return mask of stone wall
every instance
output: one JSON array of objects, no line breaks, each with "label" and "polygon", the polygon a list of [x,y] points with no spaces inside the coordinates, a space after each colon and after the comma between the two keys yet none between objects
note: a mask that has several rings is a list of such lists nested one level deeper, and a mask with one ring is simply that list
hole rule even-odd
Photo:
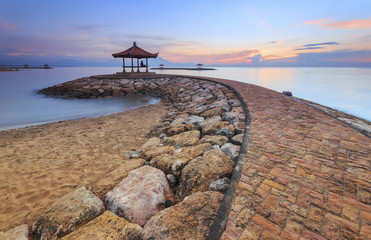
[{"label": "stone wall", "polygon": [[[95,239],[102,236],[109,236],[117,232],[117,226],[126,226],[128,234],[134,239],[140,238],[149,239],[173,239],[179,237],[197,239],[205,239],[215,218],[224,194],[229,186],[229,180],[239,154],[246,123],[246,117],[241,103],[231,90],[222,85],[212,82],[182,77],[169,77],[134,79],[98,79],[91,77],[86,77],[44,89],[39,92],[46,95],[67,98],[95,98],[113,96],[122,96],[134,94],[150,94],[170,103],[173,110],[164,116],[162,123],[154,128],[149,134],[151,138],[140,148],[126,153],[126,157],[142,163],[128,173],[122,170],[126,177],[113,189],[91,189],[104,201],[104,208],[116,214],[95,218],[104,212],[95,198],[92,207],[83,200],[84,210],[74,204],[82,201],[75,200],[76,196],[91,196],[91,192],[85,189],[78,189],[79,191],[61,199],[62,203],[56,203],[35,222],[31,229],[31,236],[35,239],[56,239],[64,237],[68,239]],[[62,217],[67,201],[62,199],[69,199],[69,209],[76,209],[77,217],[69,210],[67,220]],[[110,228],[102,224],[108,217],[120,222]],[[89,227],[80,227],[89,221]],[[75,219],[72,223],[69,219]],[[78,228],[79,233],[74,232]]]}]

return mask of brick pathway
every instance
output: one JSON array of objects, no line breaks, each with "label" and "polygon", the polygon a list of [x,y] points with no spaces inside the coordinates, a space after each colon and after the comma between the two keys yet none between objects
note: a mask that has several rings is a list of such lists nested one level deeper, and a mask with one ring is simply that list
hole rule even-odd
[{"label": "brick pathway", "polygon": [[348,126],[320,112],[273,91],[260,87],[239,82],[218,80],[234,87],[240,93],[247,103],[251,117],[251,132],[250,139],[242,173],[233,201],[226,229],[221,239],[367,239],[371,239],[371,173],[370,169],[371,149],[371,140]]}]

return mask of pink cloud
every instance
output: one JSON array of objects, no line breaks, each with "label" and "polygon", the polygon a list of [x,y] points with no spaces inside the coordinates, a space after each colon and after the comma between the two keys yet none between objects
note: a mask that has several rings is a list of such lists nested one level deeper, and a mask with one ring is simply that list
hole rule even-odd
[{"label": "pink cloud", "polygon": [[18,27],[4,20],[0,19],[0,30],[7,31],[13,31],[18,29]]},{"label": "pink cloud", "polygon": [[358,29],[367,28],[371,28],[371,19],[366,19],[364,20],[353,20],[338,22],[331,23],[325,24],[320,25],[320,27],[325,27],[335,29]]},{"label": "pink cloud", "polygon": [[168,59],[175,62],[200,62],[210,64],[214,64],[212,63],[218,64],[223,63],[223,64],[248,63],[252,61],[248,58],[250,58],[259,53],[259,51],[257,50],[246,50],[242,51],[229,53],[209,54],[197,54],[187,55],[183,54],[174,56],[168,56],[167,59]]},{"label": "pink cloud", "polygon": [[331,19],[319,19],[317,20],[310,20],[302,23],[301,25],[313,25],[320,24],[326,22],[327,22]]}]

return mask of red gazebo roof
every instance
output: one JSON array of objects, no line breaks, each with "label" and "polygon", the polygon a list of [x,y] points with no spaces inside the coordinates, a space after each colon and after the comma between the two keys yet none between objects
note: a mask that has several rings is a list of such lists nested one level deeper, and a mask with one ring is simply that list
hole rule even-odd
[{"label": "red gazebo roof", "polygon": [[154,54],[148,52],[140,48],[136,45],[136,42],[134,42],[132,47],[122,52],[112,54],[113,57],[116,58],[156,58],[158,55],[158,53]]}]

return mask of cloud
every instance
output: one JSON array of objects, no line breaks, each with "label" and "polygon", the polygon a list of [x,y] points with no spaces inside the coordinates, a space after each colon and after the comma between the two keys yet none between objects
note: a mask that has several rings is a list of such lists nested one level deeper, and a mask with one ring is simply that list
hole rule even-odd
[{"label": "cloud", "polygon": [[317,20],[311,20],[301,23],[301,25],[314,25],[329,21],[331,19],[319,19]]},{"label": "cloud", "polygon": [[262,55],[261,54],[257,54],[252,57],[246,59],[251,59],[251,64],[257,64],[262,61],[263,61]]},{"label": "cloud", "polygon": [[303,47],[312,47],[324,45],[339,45],[339,43],[335,42],[325,42],[321,43],[309,44],[303,45]]},{"label": "cloud", "polygon": [[277,41],[271,41],[269,42],[264,43],[266,44],[275,44],[279,42]]},{"label": "cloud", "polygon": [[[371,28],[371,18],[366,18],[368,19],[358,19],[350,20],[346,21],[334,22],[330,19],[326,19],[312,20],[301,23],[301,25],[316,25],[317,27],[333,29],[362,29]],[[326,22],[331,22],[329,23],[324,23]]]},{"label": "cloud", "polygon": [[293,50],[309,50],[320,49],[324,49],[324,47],[302,47],[304,48],[299,48]]},{"label": "cloud", "polygon": [[4,20],[0,19],[0,31],[13,31],[18,29],[18,27]]},{"label": "cloud", "polygon": [[320,43],[308,44],[302,45],[302,47],[301,48],[293,49],[297,51],[306,50],[322,49],[326,48],[323,46],[330,45],[339,45],[339,43],[335,42],[322,42],[324,43]]},{"label": "cloud", "polygon": [[242,51],[234,52],[230,53],[204,54],[183,54],[175,56],[168,57],[169,60],[177,62],[199,62],[207,64],[217,64],[221,65],[222,64],[226,65],[237,64],[244,64],[248,63],[252,61],[251,58],[260,52],[257,50],[244,50]]},{"label": "cloud", "polygon": [[371,28],[371,19],[366,19],[362,20],[353,20],[338,22],[330,23],[326,24],[322,24],[318,27],[320,27],[335,29],[360,29]]}]

